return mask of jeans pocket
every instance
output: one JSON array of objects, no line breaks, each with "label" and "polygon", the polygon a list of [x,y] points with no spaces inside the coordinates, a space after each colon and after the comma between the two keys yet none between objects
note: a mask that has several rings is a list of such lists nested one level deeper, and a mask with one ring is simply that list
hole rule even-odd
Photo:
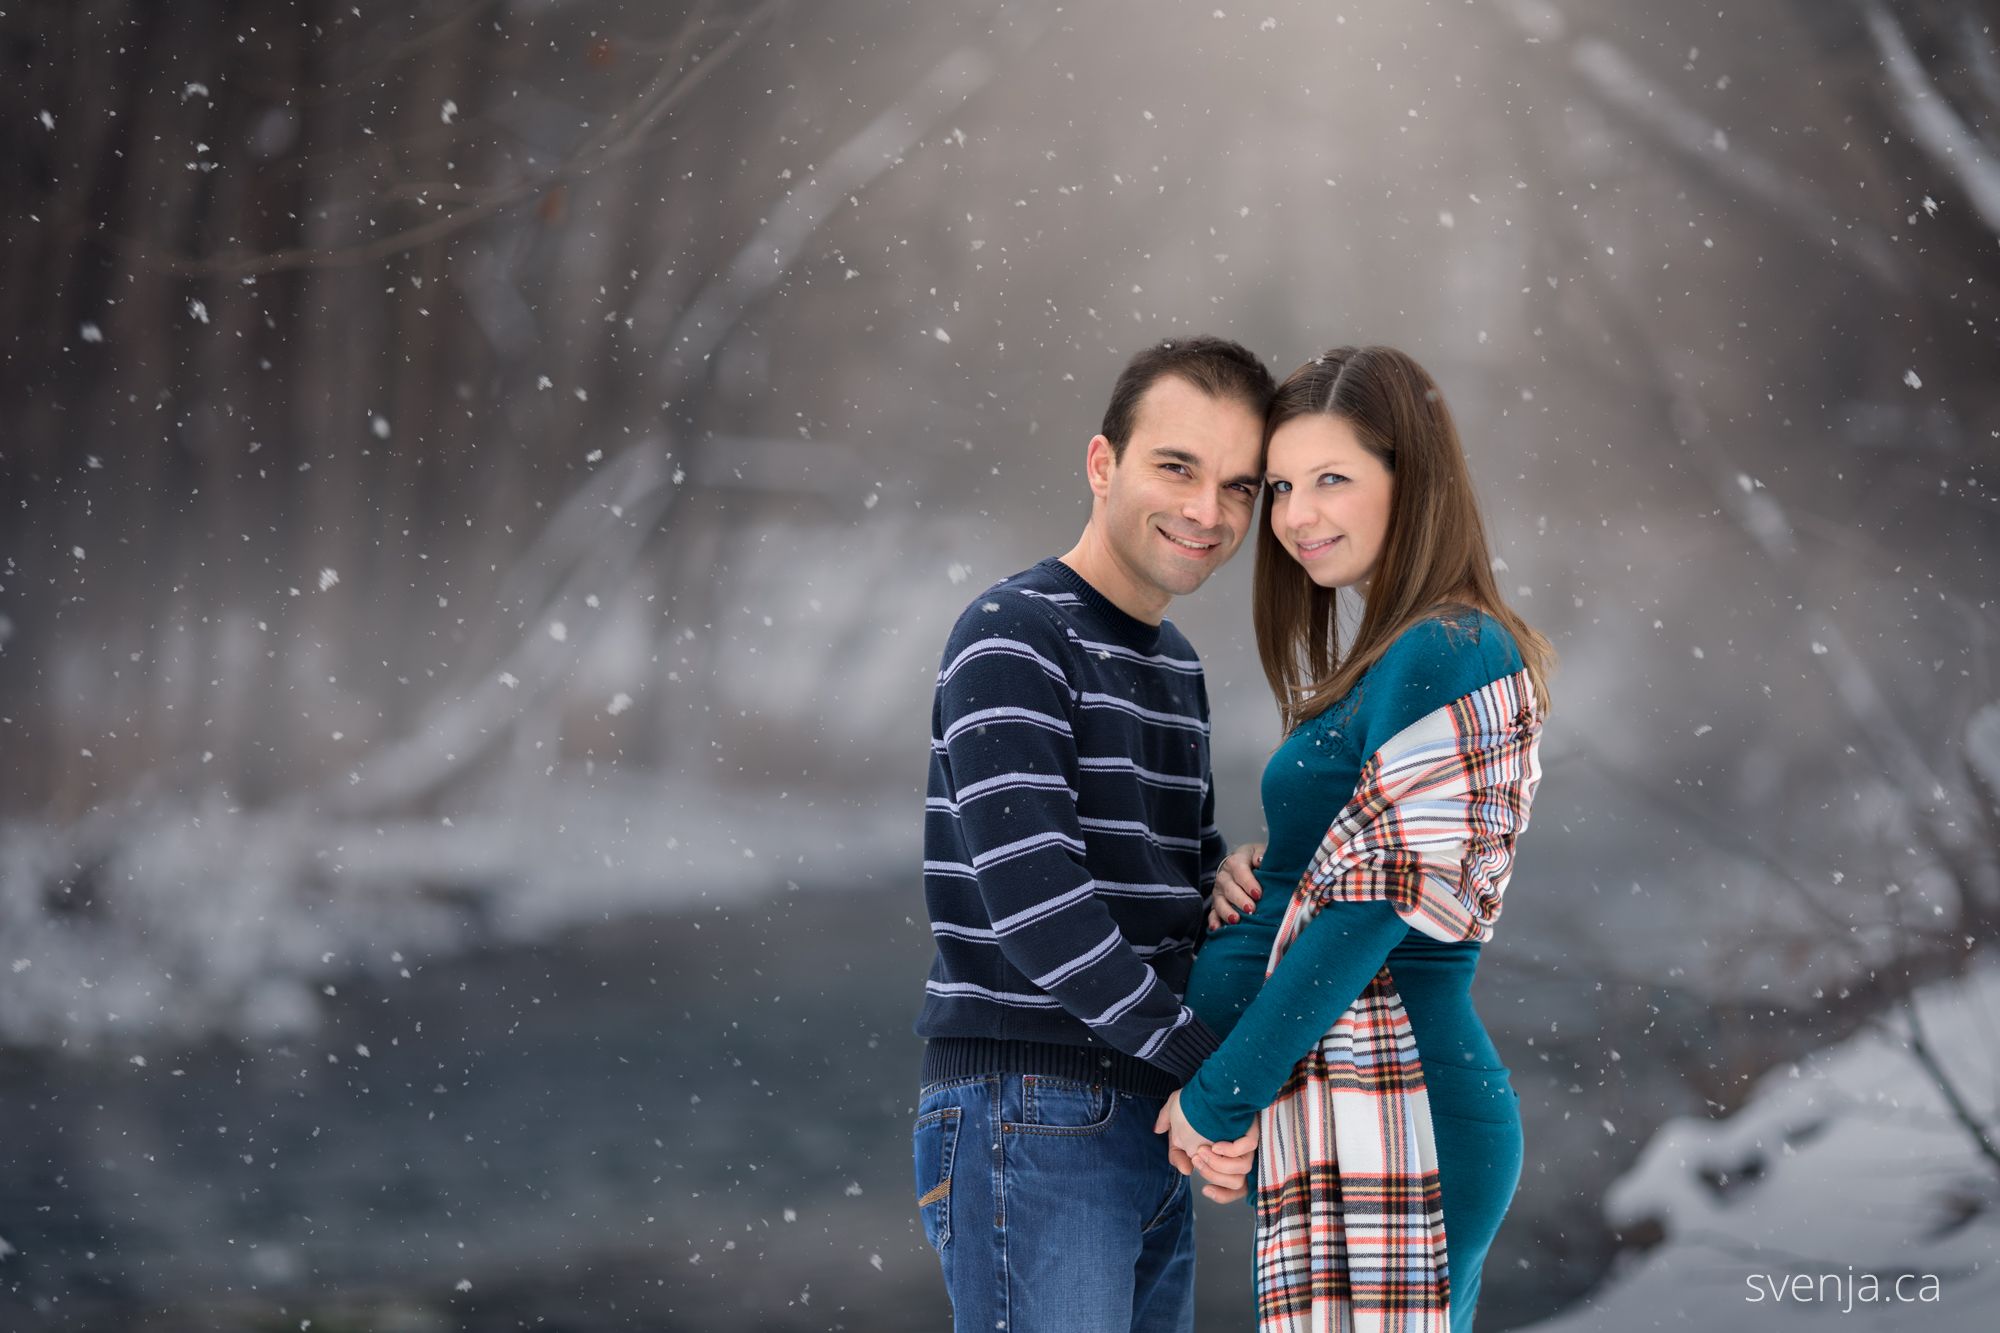
[{"label": "jeans pocket", "polygon": [[913,1149],[917,1205],[928,1242],[941,1256],[950,1239],[951,1199],[954,1160],[962,1112],[959,1106],[947,1106],[918,1117],[913,1133]]},{"label": "jeans pocket", "polygon": [[1093,1135],[1103,1132],[1111,1124],[1119,1094],[1104,1084],[1025,1074],[1022,1079],[1022,1122],[1006,1127],[1021,1132],[1067,1136]]}]

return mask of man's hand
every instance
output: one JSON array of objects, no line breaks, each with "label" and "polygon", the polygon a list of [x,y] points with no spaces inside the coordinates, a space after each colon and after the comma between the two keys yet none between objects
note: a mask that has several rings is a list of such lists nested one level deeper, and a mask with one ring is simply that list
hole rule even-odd
[{"label": "man's hand", "polygon": [[1216,1143],[1206,1139],[1190,1125],[1180,1107],[1180,1095],[1177,1089],[1168,1099],[1156,1122],[1155,1132],[1169,1134],[1169,1159],[1184,1176],[1197,1168],[1209,1183],[1202,1192],[1222,1203],[1243,1197],[1247,1176],[1259,1142],[1259,1130],[1254,1124],[1247,1135],[1232,1142]]},{"label": "man's hand", "polygon": [[1211,933],[1253,911],[1262,894],[1262,888],[1252,871],[1261,863],[1266,845],[1261,843],[1246,843],[1229,853],[1218,869],[1208,919],[1208,928]]}]

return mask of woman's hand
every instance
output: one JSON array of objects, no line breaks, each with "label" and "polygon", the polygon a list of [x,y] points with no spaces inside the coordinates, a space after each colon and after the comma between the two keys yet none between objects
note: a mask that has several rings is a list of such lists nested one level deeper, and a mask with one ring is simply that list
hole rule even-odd
[{"label": "woman's hand", "polygon": [[1226,924],[1238,921],[1243,914],[1253,912],[1263,890],[1253,872],[1262,861],[1266,844],[1248,843],[1240,846],[1229,854],[1218,869],[1208,919],[1208,929],[1212,933]]},{"label": "woman's hand", "polygon": [[1196,1167],[1210,1184],[1204,1188],[1204,1194],[1223,1202],[1243,1197],[1246,1179],[1258,1145],[1259,1131],[1254,1123],[1247,1135],[1232,1142],[1218,1143],[1208,1140],[1192,1127],[1181,1108],[1180,1093],[1177,1089],[1167,1100],[1156,1122],[1155,1132],[1169,1134],[1169,1159],[1184,1176]]}]

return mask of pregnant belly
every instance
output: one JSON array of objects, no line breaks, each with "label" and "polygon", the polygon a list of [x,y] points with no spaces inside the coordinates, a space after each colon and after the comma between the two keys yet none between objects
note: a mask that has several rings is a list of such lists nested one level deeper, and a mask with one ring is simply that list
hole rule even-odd
[{"label": "pregnant belly", "polygon": [[1470,970],[1414,965],[1408,959],[1400,969],[1392,956],[1391,971],[1407,1012],[1423,1070],[1433,1115],[1492,1124],[1518,1123],[1518,1100],[1505,1066],[1470,999]]}]

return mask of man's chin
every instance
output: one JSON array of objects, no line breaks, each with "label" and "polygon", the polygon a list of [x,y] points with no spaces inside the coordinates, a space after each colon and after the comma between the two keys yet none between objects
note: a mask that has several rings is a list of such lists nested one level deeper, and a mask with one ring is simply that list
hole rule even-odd
[{"label": "man's chin", "polygon": [[1209,564],[1205,567],[1184,567],[1177,569],[1155,570],[1155,582],[1164,591],[1175,597],[1186,596],[1198,590],[1220,566],[1220,561]]}]

